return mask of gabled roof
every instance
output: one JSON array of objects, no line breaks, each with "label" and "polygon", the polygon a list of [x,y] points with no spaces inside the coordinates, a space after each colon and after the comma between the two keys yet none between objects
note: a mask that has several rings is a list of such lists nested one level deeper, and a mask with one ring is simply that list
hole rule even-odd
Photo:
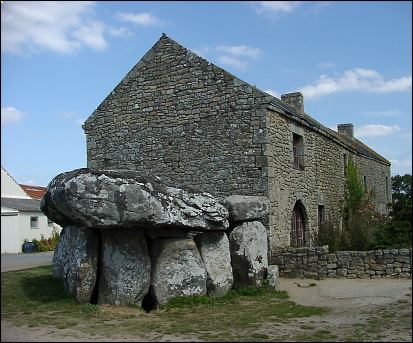
[{"label": "gabled roof", "polygon": [[31,198],[41,200],[46,192],[47,191],[47,187],[36,186],[20,184],[20,185],[23,189]]},{"label": "gabled roof", "polygon": [[[2,166],[1,167],[1,172],[2,176],[1,181],[2,186],[1,191],[2,196],[8,197],[12,197],[23,198],[29,199],[30,197],[27,193],[17,182],[9,172]],[[6,182],[8,181],[12,181],[10,183]]]},{"label": "gabled roof", "polygon": [[85,130],[94,119],[100,106],[105,103],[109,96],[115,92],[117,87],[127,82],[131,78],[135,78],[140,69],[145,67],[146,63],[152,60],[154,55],[162,46],[166,42],[177,48],[182,49],[191,55],[191,59],[194,58],[200,59],[206,62],[225,73],[228,78],[232,78],[235,85],[244,85],[246,89],[252,89],[260,95],[266,97],[266,102],[268,98],[267,108],[280,112],[291,119],[324,135],[353,152],[378,161],[385,164],[390,165],[389,161],[371,149],[359,140],[345,136],[326,127],[307,114],[297,112],[294,107],[279,99],[257,88],[238,78],[222,68],[202,58],[167,36],[163,33],[159,40],[155,44],[127,74],[114,89],[102,102],[96,110],[90,115],[82,126]]},{"label": "gabled roof", "polygon": [[1,200],[1,206],[7,208],[16,210],[24,212],[41,212],[40,209],[40,200],[32,199],[12,198],[8,198],[2,197]]}]

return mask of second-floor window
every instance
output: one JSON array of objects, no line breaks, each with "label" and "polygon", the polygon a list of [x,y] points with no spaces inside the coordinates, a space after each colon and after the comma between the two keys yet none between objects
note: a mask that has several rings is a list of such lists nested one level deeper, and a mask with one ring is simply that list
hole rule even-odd
[{"label": "second-floor window", "polygon": [[347,154],[344,154],[343,157],[344,174],[345,178],[347,175],[347,163],[348,165],[347,158]]},{"label": "second-floor window", "polygon": [[304,152],[303,137],[297,134],[293,134],[293,154],[294,162],[293,167],[296,169],[300,170],[304,170]]}]

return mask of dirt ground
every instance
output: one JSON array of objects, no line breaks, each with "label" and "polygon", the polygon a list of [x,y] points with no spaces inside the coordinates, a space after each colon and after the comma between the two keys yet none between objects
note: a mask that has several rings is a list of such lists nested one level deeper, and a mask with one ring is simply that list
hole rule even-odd
[{"label": "dirt ground", "polygon": [[[331,309],[328,315],[294,319],[287,323],[269,322],[262,325],[257,331],[262,333],[263,340],[272,341],[377,341],[412,342],[412,279],[354,279],[350,280],[342,279],[309,280],[303,279],[280,279],[280,290],[287,290],[291,300],[299,304],[313,306],[325,306]],[[51,327],[16,327],[9,323],[1,320],[1,341],[16,342],[87,341],[200,341],[196,335],[184,335],[180,336],[162,335],[155,333],[150,337],[128,336],[124,335],[108,337],[86,334],[72,328],[59,330]]]}]

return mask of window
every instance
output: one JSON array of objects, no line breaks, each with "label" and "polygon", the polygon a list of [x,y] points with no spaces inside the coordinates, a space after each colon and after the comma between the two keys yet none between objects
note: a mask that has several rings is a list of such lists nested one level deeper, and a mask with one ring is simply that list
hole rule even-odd
[{"label": "window", "polygon": [[386,175],[386,195],[388,201],[389,199],[389,185],[388,178]]},{"label": "window", "polygon": [[366,194],[367,192],[367,176],[363,176],[364,191]]},{"label": "window", "polygon": [[30,223],[31,229],[38,229],[39,227],[39,221],[37,216],[35,217],[30,217]]},{"label": "window", "polygon": [[51,221],[48,217],[48,226],[53,226],[53,221]]},{"label": "window", "polygon": [[293,163],[294,168],[300,170],[304,170],[304,154],[303,137],[299,135],[293,133],[293,151],[294,165]]},{"label": "window", "polygon": [[344,175],[345,176],[347,176],[347,163],[348,165],[347,160],[347,154],[344,154],[343,157]]},{"label": "window", "polygon": [[318,208],[318,227],[320,228],[325,222],[325,206],[323,205],[319,205]]}]

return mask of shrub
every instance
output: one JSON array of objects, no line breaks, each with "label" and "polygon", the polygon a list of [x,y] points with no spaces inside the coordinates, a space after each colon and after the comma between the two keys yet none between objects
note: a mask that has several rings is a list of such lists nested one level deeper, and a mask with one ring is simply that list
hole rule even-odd
[{"label": "shrub", "polygon": [[58,243],[60,236],[60,235],[56,229],[53,229],[51,238],[45,239],[43,234],[42,236],[41,234],[41,239],[39,240],[33,239],[33,243],[35,243],[37,248],[37,251],[40,252],[50,251],[54,251]]},{"label": "shrub", "polygon": [[[377,234],[381,229],[383,225],[387,221],[387,217],[376,211],[372,202],[374,198],[374,191],[365,192],[358,170],[354,162],[350,159],[346,168],[345,193],[344,202],[336,221],[327,221],[320,227],[318,232],[315,236],[315,241],[316,245],[328,245],[331,252],[346,250],[355,250],[362,251],[374,249],[377,245]],[[342,224],[339,223],[341,217]]]},{"label": "shrub", "polygon": [[332,220],[327,220],[319,226],[319,230],[315,232],[313,240],[315,245],[318,246],[329,245],[329,252],[335,252],[340,250],[344,245],[344,237],[343,232],[340,228],[340,224],[339,220],[334,221]]},{"label": "shrub", "polygon": [[342,210],[343,214],[343,245],[341,250],[360,250],[362,251],[374,249],[376,244],[377,233],[382,223],[386,221],[386,216],[381,214],[377,211],[372,203],[374,198],[374,191],[364,192],[364,188],[358,171],[353,161],[349,159],[347,170],[345,200],[344,205]]}]

